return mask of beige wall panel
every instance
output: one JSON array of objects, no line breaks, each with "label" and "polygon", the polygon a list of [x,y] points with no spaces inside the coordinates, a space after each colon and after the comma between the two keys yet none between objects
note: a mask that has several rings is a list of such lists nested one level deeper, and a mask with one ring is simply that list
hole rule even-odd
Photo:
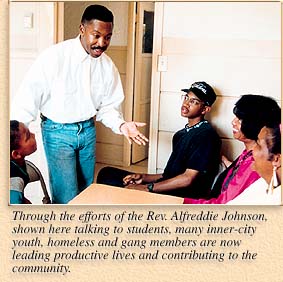
[{"label": "beige wall panel", "polygon": [[127,47],[125,46],[114,46],[112,47],[110,46],[107,51],[106,54],[111,58],[121,74],[125,74],[126,72],[127,53]]},{"label": "beige wall panel", "polygon": [[183,92],[178,93],[170,92],[162,92],[160,96],[160,108],[159,129],[160,131],[175,132],[183,127],[184,127],[187,122],[187,119],[181,116],[181,110],[182,100],[181,96]]},{"label": "beige wall panel", "polygon": [[84,10],[89,4],[90,3],[84,2],[65,2],[64,5],[64,39],[70,39],[75,37],[78,36],[79,32],[79,27],[81,19],[82,14]]},{"label": "beige wall panel", "polygon": [[280,41],[280,37],[276,40],[260,40],[228,39],[212,39],[200,38],[200,39],[180,37],[163,37],[163,46],[162,53],[163,55],[180,54],[186,54],[192,56],[213,56],[230,57],[228,56],[237,57],[254,57],[275,58],[280,59],[281,50]]},{"label": "beige wall panel", "polygon": [[[53,34],[52,30],[53,22],[53,3],[34,3],[10,3],[10,26],[9,24],[10,40],[9,44],[10,50],[10,94],[12,98],[20,85],[24,75],[28,70],[41,51],[50,46],[50,42],[53,42]],[[31,25],[29,28],[24,26],[25,16],[29,16],[31,20]],[[51,32],[46,32],[47,30]]]},{"label": "beige wall panel", "polygon": [[232,126],[231,124],[234,117],[233,110],[234,106],[236,102],[240,98],[236,97],[219,97],[218,95],[217,99],[213,105],[210,112],[206,115],[206,117],[211,123],[218,133],[221,138],[233,138],[232,130]]},{"label": "beige wall panel", "polygon": [[197,81],[204,80],[211,84],[212,87],[217,86],[217,84],[221,85],[221,77],[211,70],[214,70],[214,65],[213,58],[203,56],[201,57],[193,57],[188,54],[178,55],[173,55],[167,56],[168,64],[168,68],[166,72],[162,72],[161,81],[161,91],[167,91],[174,92],[179,91],[183,88],[188,88],[193,82]]},{"label": "beige wall panel", "polygon": [[167,3],[164,6],[164,18],[163,37],[183,37],[199,39],[200,38],[225,39],[243,39],[254,40],[261,39],[276,40],[280,39],[280,2],[274,3],[263,3],[257,2],[255,3],[247,2],[183,2],[179,3]]},{"label": "beige wall panel", "polygon": [[11,39],[11,42],[12,46],[11,51],[15,51],[13,47],[16,46],[17,50],[19,50],[23,52],[38,52],[39,50],[38,41],[36,37],[36,33],[34,32],[29,32],[29,33],[18,35],[16,34],[15,33]]},{"label": "beige wall panel", "polygon": [[13,81],[10,81],[10,94],[11,102],[13,98],[21,82],[22,82],[23,74],[27,72],[31,65],[34,61],[34,57],[29,58],[13,57],[14,58],[10,58],[10,77],[14,76],[13,77]]},{"label": "beige wall panel", "polygon": [[174,134],[169,132],[165,132],[161,131],[158,135],[159,143],[157,154],[157,169],[159,169],[159,171],[163,171],[171,153],[172,149],[172,139]]},{"label": "beige wall panel", "polygon": [[222,154],[224,154],[227,158],[231,160],[231,161],[237,158],[241,153],[244,149],[244,143],[234,139],[222,139]]},{"label": "beige wall panel", "polygon": [[[31,53],[37,53],[50,46],[50,42],[53,42],[53,31],[46,33],[46,27],[53,27],[53,3],[47,3],[25,2],[23,3],[10,3],[10,24],[9,28],[10,36],[10,52],[19,52],[22,54],[26,52]],[[24,27],[25,17],[29,16],[31,23],[30,27]]]},{"label": "beige wall panel", "polygon": [[[203,80],[214,86],[218,95],[233,96],[239,96],[246,93],[263,94],[275,97],[279,100],[281,91],[280,84],[281,79],[280,74],[281,67],[280,60],[274,59],[243,57],[239,58],[235,57],[226,57],[208,56],[170,55],[168,58],[168,71],[163,73],[161,81],[161,91],[178,91],[182,88],[189,86],[192,82]],[[272,77],[272,84],[270,81],[269,77]]]},{"label": "beige wall panel", "polygon": [[123,151],[121,146],[112,144],[102,144],[98,142],[97,141],[96,148],[96,161],[102,163],[114,165],[122,165],[123,157]]}]

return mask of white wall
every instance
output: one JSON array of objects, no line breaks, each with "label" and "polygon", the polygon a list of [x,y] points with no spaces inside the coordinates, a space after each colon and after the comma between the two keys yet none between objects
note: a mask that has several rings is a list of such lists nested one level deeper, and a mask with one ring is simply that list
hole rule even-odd
[{"label": "white wall", "polygon": [[[18,87],[25,73],[40,52],[52,44],[53,44],[54,32],[53,3],[45,3],[27,2],[23,3],[19,2],[11,2],[10,5],[10,75],[10,94],[13,96]],[[30,17],[32,26],[29,28],[25,27],[25,17]]]},{"label": "white wall", "polygon": [[[164,167],[171,151],[171,140],[174,132],[183,127],[187,121],[180,116],[181,96],[180,89],[188,87],[195,81],[204,80],[213,86],[216,91],[218,97],[208,118],[216,128],[223,140],[223,151],[228,157],[233,158],[243,150],[243,143],[232,139],[231,122],[233,116],[232,111],[234,103],[239,99],[240,95],[249,93],[256,94],[261,94],[273,97],[279,102],[281,95],[281,3],[272,2],[257,3],[245,2],[165,2],[157,4],[161,6],[161,14],[155,17],[163,17],[163,26],[161,38],[161,48],[156,53],[167,57],[168,65],[167,71],[161,72],[159,93],[153,90],[154,95],[158,95],[159,105],[157,138],[153,136],[152,140],[157,140],[157,155],[151,156],[151,167],[161,172]],[[157,73],[157,69],[152,70]]]},{"label": "white wall", "polygon": [[[11,2],[10,4],[10,100],[11,102],[26,72],[41,51],[54,43],[54,3],[27,2],[23,3],[19,2]],[[37,151],[27,158],[28,159],[38,166],[42,173],[49,189],[48,180],[48,174],[46,161],[43,148],[39,120],[31,124],[30,130],[35,133],[37,142]],[[27,185],[25,192],[26,197],[32,201],[32,203],[41,204],[42,194],[39,182],[38,182]],[[25,17],[28,17],[32,19],[30,28],[25,27]]]}]

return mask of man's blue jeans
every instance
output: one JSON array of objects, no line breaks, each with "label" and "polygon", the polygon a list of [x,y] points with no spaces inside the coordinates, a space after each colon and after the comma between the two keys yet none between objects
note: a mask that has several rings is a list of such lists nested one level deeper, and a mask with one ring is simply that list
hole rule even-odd
[{"label": "man's blue jeans", "polygon": [[93,118],[79,123],[66,124],[56,123],[47,118],[43,117],[41,123],[43,143],[48,165],[50,186],[52,197],[52,203],[59,204],[66,204],[94,181],[95,157],[95,153],[96,131]]}]

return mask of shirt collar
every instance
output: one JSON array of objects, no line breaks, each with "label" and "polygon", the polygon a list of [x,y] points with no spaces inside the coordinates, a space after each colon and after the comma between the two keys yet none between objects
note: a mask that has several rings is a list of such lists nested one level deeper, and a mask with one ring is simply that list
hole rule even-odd
[{"label": "shirt collar", "polygon": [[196,124],[192,126],[189,126],[187,123],[185,126],[186,131],[188,132],[193,129],[195,128],[199,128],[202,124],[207,123],[209,122],[207,120],[203,120],[201,121]]},{"label": "shirt collar", "polygon": [[89,55],[85,50],[82,45],[80,39],[80,35],[79,35],[75,38],[75,42],[74,46],[75,48],[74,47],[75,54],[79,61],[80,62],[84,61],[88,56],[89,58]]}]

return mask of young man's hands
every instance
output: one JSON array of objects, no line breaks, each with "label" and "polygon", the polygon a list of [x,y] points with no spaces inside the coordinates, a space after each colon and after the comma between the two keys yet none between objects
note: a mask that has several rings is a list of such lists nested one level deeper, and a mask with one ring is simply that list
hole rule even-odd
[{"label": "young man's hands", "polygon": [[130,184],[141,184],[143,179],[142,178],[142,174],[130,174],[123,178],[123,184],[126,186]]}]

